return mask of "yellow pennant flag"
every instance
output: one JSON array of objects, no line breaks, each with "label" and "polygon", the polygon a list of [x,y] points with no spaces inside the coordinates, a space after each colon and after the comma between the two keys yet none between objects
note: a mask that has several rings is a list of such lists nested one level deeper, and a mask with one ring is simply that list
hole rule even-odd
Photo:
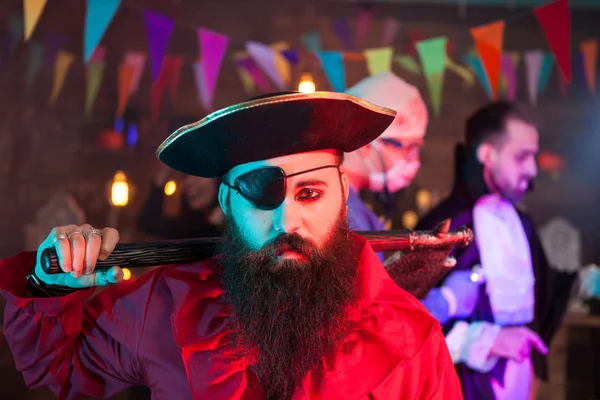
[{"label": "yellow pennant flag", "polygon": [[64,85],[65,80],[67,72],[71,65],[74,60],[74,54],[62,50],[57,53],[54,69],[54,80],[53,87],[50,99],[50,105],[54,105]]},{"label": "yellow pennant flag", "polygon": [[243,86],[246,93],[250,94],[254,93],[255,89],[255,83],[252,77],[248,71],[241,67],[237,66],[236,65],[236,70],[239,76]]},{"label": "yellow pennant flag", "polygon": [[366,59],[367,63],[367,68],[371,76],[372,75],[376,75],[380,73],[390,71],[393,57],[393,47],[384,47],[382,48],[376,48],[364,50],[364,55]]},{"label": "yellow pennant flag", "polygon": [[23,0],[24,14],[24,40],[27,41],[29,40],[32,34],[34,29],[37,24],[42,13],[46,5],[47,0]]},{"label": "yellow pennant flag", "polygon": [[87,71],[86,92],[85,111],[85,115],[88,116],[90,115],[96,97],[102,82],[103,74],[106,62],[104,61],[91,61],[86,65]]}]

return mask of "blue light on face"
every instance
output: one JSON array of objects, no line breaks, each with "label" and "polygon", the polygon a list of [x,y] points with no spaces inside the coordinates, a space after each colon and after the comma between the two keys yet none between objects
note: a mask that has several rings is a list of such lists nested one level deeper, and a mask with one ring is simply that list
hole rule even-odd
[{"label": "blue light on face", "polygon": [[134,147],[137,143],[138,138],[138,134],[137,125],[132,123],[128,126],[127,135],[127,143],[129,147]]},{"label": "blue light on face", "polygon": [[114,126],[114,130],[119,133],[122,134],[124,130],[124,122],[122,118],[117,118],[119,119],[115,120]]}]

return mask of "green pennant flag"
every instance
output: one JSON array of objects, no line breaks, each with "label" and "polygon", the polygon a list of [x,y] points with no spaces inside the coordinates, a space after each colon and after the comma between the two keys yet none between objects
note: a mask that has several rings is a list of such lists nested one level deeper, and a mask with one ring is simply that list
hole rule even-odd
[{"label": "green pennant flag", "polygon": [[409,55],[399,54],[395,56],[394,61],[400,66],[407,71],[417,75],[421,75],[421,69],[418,63],[413,56]]},{"label": "green pennant flag", "polygon": [[89,117],[98,92],[102,82],[103,74],[106,63],[105,61],[91,61],[86,66],[87,70],[86,89],[85,111],[85,115]]},{"label": "green pennant flag", "polygon": [[447,37],[437,37],[417,42],[415,45],[420,58],[424,74],[427,79],[431,102],[436,116],[439,116],[439,112],[441,104],[441,97],[442,93],[447,54],[446,53]]}]

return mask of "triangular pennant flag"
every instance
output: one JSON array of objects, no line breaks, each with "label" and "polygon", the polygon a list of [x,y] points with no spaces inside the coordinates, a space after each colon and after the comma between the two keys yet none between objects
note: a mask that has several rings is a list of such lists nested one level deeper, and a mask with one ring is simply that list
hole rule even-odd
[{"label": "triangular pennant flag", "polygon": [[86,66],[86,88],[85,111],[85,116],[90,116],[96,98],[102,82],[105,67],[106,63],[105,61],[96,60],[94,61],[90,61]]},{"label": "triangular pennant flag", "polygon": [[319,52],[318,54],[321,64],[333,90],[337,92],[345,92],[345,69],[343,61],[343,56],[341,52]]},{"label": "triangular pennant flag", "polygon": [[505,21],[497,21],[492,23],[472,28],[471,29],[471,34],[475,42],[476,47],[481,60],[491,89],[492,99],[496,99],[500,72]]},{"label": "triangular pennant flag", "polygon": [[131,79],[129,90],[129,94],[131,95],[137,92],[144,68],[146,61],[146,54],[142,52],[130,51],[125,54],[124,60],[124,64],[133,68],[133,75]]},{"label": "triangular pennant flag", "polygon": [[[200,47],[199,51],[201,63],[201,69],[197,69],[205,75],[202,80],[205,93],[202,97],[202,104],[205,110],[212,110],[212,103],[214,96],[216,86],[223,59],[227,50],[228,44],[228,37],[219,33],[214,32],[208,29],[200,28],[198,31],[198,40]],[[196,66],[193,71],[196,73]]]},{"label": "triangular pennant flag", "polygon": [[477,76],[485,91],[489,98],[493,97],[492,96],[491,89],[487,78],[481,61],[478,55],[468,55],[463,57],[464,62],[470,67]]},{"label": "triangular pennant flag", "polygon": [[135,68],[133,65],[128,65],[127,63],[123,63],[119,66],[118,79],[118,105],[116,113],[116,117],[117,119],[122,117],[127,105],[131,93],[130,90],[134,78]]},{"label": "triangular pennant flag", "polygon": [[120,0],[87,0],[86,17],[84,35],[84,63],[88,62],[97,45],[101,40],[107,28],[117,11],[120,5]]},{"label": "triangular pennant flag", "polygon": [[591,93],[595,93],[596,85],[596,69],[598,53],[598,43],[597,39],[589,39],[580,43],[580,49],[583,56],[585,75],[587,83],[588,88]]},{"label": "triangular pennant flag", "polygon": [[383,23],[382,29],[382,33],[380,45],[383,47],[392,46],[400,28],[400,22],[396,19],[392,17],[386,17]]},{"label": "triangular pennant flag", "polygon": [[196,62],[192,63],[192,68],[194,76],[196,87],[197,94],[199,103],[201,104],[205,111],[209,113],[213,111],[212,106],[208,98],[207,91],[207,86],[205,82],[205,76],[201,60]]},{"label": "triangular pennant flag", "polygon": [[74,60],[74,54],[61,50],[57,55],[54,67],[54,81],[51,96],[49,101],[50,105],[54,105],[58,97],[62,90],[65,81],[66,75],[71,65]]},{"label": "triangular pennant flag", "polygon": [[503,54],[502,58],[501,65],[502,74],[506,81],[506,99],[510,101],[515,101],[516,97],[517,89],[517,78],[515,64],[512,57],[507,54]]},{"label": "triangular pennant flag", "polygon": [[547,86],[554,64],[554,56],[550,53],[545,52],[544,55],[540,71],[539,84],[538,91],[538,95],[543,95]]},{"label": "triangular pennant flag", "polygon": [[292,49],[287,49],[280,52],[285,58],[286,60],[292,64],[297,64],[299,61],[299,55],[297,51]]},{"label": "triangular pennant flag", "polygon": [[46,68],[53,68],[56,57],[58,52],[66,47],[68,43],[68,39],[65,35],[57,33],[50,33],[47,38],[45,46],[45,61]]},{"label": "triangular pennant flag", "polygon": [[[145,10],[144,14],[146,23],[146,28],[148,40],[152,78],[153,82],[156,83],[159,77],[163,65],[163,61],[167,50],[169,41],[174,29],[174,21],[170,18],[150,10]],[[162,92],[160,94],[162,97]]]},{"label": "triangular pennant flag", "polygon": [[247,42],[246,49],[254,61],[275,84],[280,90],[285,90],[286,85],[285,78],[289,79],[290,74],[287,71],[287,76],[282,76],[280,72],[282,61],[283,58],[283,63],[287,63],[289,69],[289,64],[280,54],[269,47],[263,44],[255,42]]},{"label": "triangular pennant flag", "polygon": [[104,61],[106,57],[107,51],[106,47],[102,46],[97,46],[90,58],[90,61],[96,61],[96,62],[100,61]]},{"label": "triangular pennant flag", "polygon": [[37,24],[42,13],[46,5],[47,0],[23,0],[24,14],[24,37],[25,41],[29,40],[32,34],[34,29]]},{"label": "triangular pennant flag", "polygon": [[361,9],[358,13],[356,19],[356,41],[358,48],[362,47],[362,44],[366,36],[373,17],[372,10],[368,9]]},{"label": "triangular pennant flag", "polygon": [[548,43],[554,54],[557,64],[567,81],[571,83],[571,21],[568,0],[557,0],[550,3],[534,8],[533,12],[545,34]]},{"label": "triangular pennant flag", "polygon": [[9,16],[8,29],[12,38],[10,48],[11,51],[13,51],[15,47],[17,42],[18,42],[23,38],[24,28],[24,19],[19,15],[13,14]]},{"label": "triangular pennant flag", "polygon": [[449,56],[447,56],[446,61],[446,68],[451,71],[457,75],[462,79],[465,86],[468,87],[472,87],[475,82],[475,78],[472,72],[467,68],[457,63]]},{"label": "triangular pennant flag", "polygon": [[382,48],[369,49],[365,50],[364,53],[367,63],[367,68],[371,76],[372,75],[376,75],[382,72],[390,71],[393,55],[393,47],[386,47]]},{"label": "triangular pennant flag", "polygon": [[153,83],[151,91],[151,117],[153,121],[157,121],[160,113],[160,105],[163,93],[165,88],[169,82],[171,73],[172,63],[171,58],[165,57],[163,60],[163,64],[160,71],[157,81]]},{"label": "triangular pennant flag", "polygon": [[309,51],[315,53],[321,51],[321,37],[319,31],[311,31],[304,34],[300,37],[300,41],[305,48]]},{"label": "triangular pennant flag", "polygon": [[247,71],[252,78],[255,83],[259,88],[263,92],[268,92],[272,91],[272,87],[268,80],[260,69],[251,57],[245,57],[237,60],[236,59],[236,63],[242,68]]},{"label": "triangular pennant flag", "polygon": [[183,58],[179,56],[167,56],[164,60],[169,59],[170,67],[169,86],[170,96],[172,101],[175,101],[177,97],[177,91],[180,79],[182,65],[183,63]]},{"label": "triangular pennant flag", "polygon": [[526,68],[527,80],[527,84],[529,100],[531,104],[535,105],[537,104],[537,100],[541,66],[543,61],[544,55],[541,50],[532,50],[525,52],[524,59]]},{"label": "triangular pennant flag", "polygon": [[242,82],[244,89],[247,94],[250,94],[254,93],[255,89],[256,89],[254,81],[252,77],[247,70],[242,67],[236,65],[236,71]]},{"label": "triangular pennant flag", "polygon": [[394,58],[395,62],[404,69],[414,74],[419,75],[421,74],[421,69],[418,63],[415,58],[411,55],[401,54],[397,54]]},{"label": "triangular pennant flag", "polygon": [[418,42],[415,45],[420,57],[423,72],[427,80],[431,101],[435,114],[438,116],[441,104],[441,99],[447,55],[446,53],[447,37],[437,37]]},{"label": "triangular pennant flag", "polygon": [[342,43],[347,50],[355,50],[351,40],[347,18],[345,17],[339,17],[332,22],[332,28],[334,32],[338,38]]},{"label": "triangular pennant flag", "polygon": [[26,80],[26,91],[28,92],[32,85],[34,80],[38,73],[40,68],[44,49],[42,44],[32,41],[31,40],[30,45],[29,62]]}]

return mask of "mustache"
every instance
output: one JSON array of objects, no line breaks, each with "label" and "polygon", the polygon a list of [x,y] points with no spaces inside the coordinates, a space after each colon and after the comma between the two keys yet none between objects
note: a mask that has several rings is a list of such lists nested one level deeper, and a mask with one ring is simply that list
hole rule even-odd
[{"label": "mustache", "polygon": [[294,251],[305,256],[310,256],[319,253],[316,244],[312,240],[304,238],[298,234],[294,233],[289,234],[283,234],[276,237],[265,244],[261,250],[261,252],[268,256],[275,257],[279,256],[286,251]]}]

